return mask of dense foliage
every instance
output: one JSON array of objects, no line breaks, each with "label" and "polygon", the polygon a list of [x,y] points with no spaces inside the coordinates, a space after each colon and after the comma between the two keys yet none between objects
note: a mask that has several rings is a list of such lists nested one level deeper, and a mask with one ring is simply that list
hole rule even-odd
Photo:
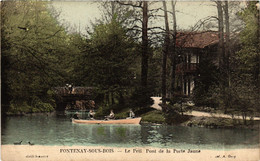
[{"label": "dense foliage", "polygon": [[55,106],[55,104],[52,95],[51,87],[57,86],[65,84],[68,72],[66,70],[68,69],[64,60],[71,54],[70,38],[66,33],[63,27],[60,26],[55,18],[55,12],[51,12],[51,10],[45,2],[26,2],[22,1],[16,2],[8,2],[1,2],[1,31],[2,69],[2,97],[3,111],[7,111],[6,107],[11,107],[7,110],[12,113],[21,112],[30,112],[53,111]]},{"label": "dense foliage", "polygon": [[260,78],[259,74],[260,66],[259,67],[260,59],[260,41],[259,39],[260,35],[259,31],[260,25],[259,12],[256,6],[257,2],[249,2],[247,8],[244,9],[240,14],[241,19],[245,22],[245,27],[240,36],[241,45],[241,49],[235,54],[233,62],[235,66],[233,70],[233,78],[231,90],[231,94],[232,98],[230,101],[232,104],[231,109],[242,113],[244,117],[247,116],[254,116],[255,112],[259,112],[260,102],[260,84],[259,82]]}]

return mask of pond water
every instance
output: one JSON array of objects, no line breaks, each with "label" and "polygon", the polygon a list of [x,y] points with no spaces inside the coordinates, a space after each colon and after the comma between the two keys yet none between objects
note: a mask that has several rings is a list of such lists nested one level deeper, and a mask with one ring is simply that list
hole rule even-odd
[{"label": "pond water", "polygon": [[1,140],[3,144],[12,144],[15,142],[23,141],[22,144],[28,144],[28,140],[36,145],[64,145],[69,146],[73,145],[92,146],[104,146],[127,147],[159,147],[184,148],[217,149],[252,148],[259,145],[259,130],[237,129],[211,129],[199,127],[190,127],[146,124],[138,125],[91,125],[73,124],[68,116],[58,116],[33,116],[11,117],[2,118]]}]

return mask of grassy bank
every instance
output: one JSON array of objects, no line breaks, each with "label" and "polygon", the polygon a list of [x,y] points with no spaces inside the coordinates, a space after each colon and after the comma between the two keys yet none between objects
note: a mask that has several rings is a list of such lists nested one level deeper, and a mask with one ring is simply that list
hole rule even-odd
[{"label": "grassy bank", "polygon": [[153,110],[153,111],[148,112],[141,115],[142,119],[142,122],[145,123],[156,123],[161,124],[165,123],[165,118],[162,112],[157,110]]},{"label": "grassy bank", "polygon": [[[237,119],[226,118],[218,117],[198,117],[185,115],[181,115],[177,113],[173,113],[165,114],[161,111],[156,110],[151,108],[148,109],[140,109],[135,111],[137,117],[142,117],[142,123],[151,123],[162,124],[175,125],[188,126],[192,127],[192,126],[196,127],[217,128],[251,128],[255,129],[260,127],[259,126],[260,121],[248,120],[245,124],[243,120]],[[129,111],[129,109],[124,109],[118,113],[116,113],[116,118],[124,118],[128,117]]]},{"label": "grassy bank", "polygon": [[[178,114],[165,114],[161,111],[148,107],[146,108],[136,108],[136,110],[134,111],[136,115],[136,117],[142,117],[142,123],[147,123],[164,124],[177,125],[186,121],[191,117],[187,116],[182,116]],[[123,109],[123,110],[115,114],[116,118],[125,118],[129,116],[129,111],[130,109],[126,108],[128,109]]]}]

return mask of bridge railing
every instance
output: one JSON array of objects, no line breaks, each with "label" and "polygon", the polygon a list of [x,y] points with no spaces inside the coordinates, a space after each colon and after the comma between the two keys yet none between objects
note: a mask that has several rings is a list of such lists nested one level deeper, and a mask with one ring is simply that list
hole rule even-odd
[{"label": "bridge railing", "polygon": [[76,95],[92,95],[94,91],[94,88],[92,87],[55,87],[54,89],[55,93],[61,96]]}]

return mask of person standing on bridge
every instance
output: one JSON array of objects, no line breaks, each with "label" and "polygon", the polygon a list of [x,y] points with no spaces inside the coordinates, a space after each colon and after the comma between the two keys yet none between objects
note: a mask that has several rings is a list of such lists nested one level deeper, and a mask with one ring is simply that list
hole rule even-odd
[{"label": "person standing on bridge", "polygon": [[91,108],[95,108],[95,101],[93,100],[90,101],[90,106]]}]

